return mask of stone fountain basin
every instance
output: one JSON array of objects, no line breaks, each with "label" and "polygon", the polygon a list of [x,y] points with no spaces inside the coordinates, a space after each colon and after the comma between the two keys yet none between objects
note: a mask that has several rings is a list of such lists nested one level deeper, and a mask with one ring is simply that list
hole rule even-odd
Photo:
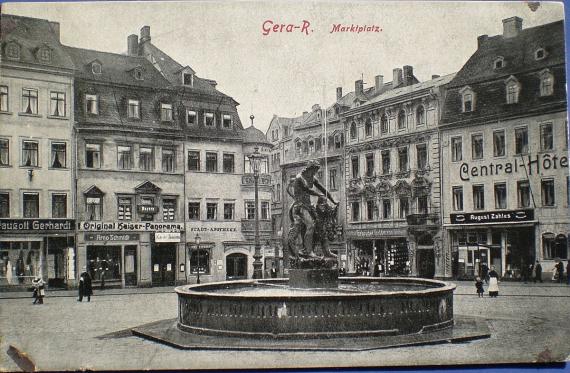
[{"label": "stone fountain basin", "polygon": [[340,277],[338,289],[299,289],[288,287],[288,279],[245,280],[182,286],[176,288],[179,307],[177,327],[182,331],[199,334],[259,338],[317,338],[397,335],[429,332],[453,327],[453,293],[455,285],[436,280],[403,278]]}]

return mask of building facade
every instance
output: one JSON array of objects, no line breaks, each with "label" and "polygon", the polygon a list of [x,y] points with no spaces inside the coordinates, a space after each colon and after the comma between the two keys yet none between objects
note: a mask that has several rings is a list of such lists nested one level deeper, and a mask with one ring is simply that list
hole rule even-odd
[{"label": "building facade", "polygon": [[73,284],[75,276],[75,240],[73,169],[74,161],[72,127],[74,118],[73,81],[73,64],[60,42],[58,23],[18,16],[2,15],[1,23],[0,104],[0,178],[2,182],[0,186],[0,288],[17,286],[28,287],[35,276],[43,277],[50,286],[59,287]]},{"label": "building facade", "polygon": [[568,164],[568,146],[564,33],[563,21],[526,29],[522,28],[522,19],[515,17],[503,20],[503,34],[490,37],[484,34],[478,38],[478,48],[449,84],[441,127],[443,164],[447,165],[448,172],[442,173],[442,196],[445,249],[453,254],[453,276],[460,278],[478,275],[483,265],[494,266],[502,277],[519,278],[524,270],[536,260],[541,260],[545,276],[550,276],[556,260],[568,258],[568,236],[570,232]]}]

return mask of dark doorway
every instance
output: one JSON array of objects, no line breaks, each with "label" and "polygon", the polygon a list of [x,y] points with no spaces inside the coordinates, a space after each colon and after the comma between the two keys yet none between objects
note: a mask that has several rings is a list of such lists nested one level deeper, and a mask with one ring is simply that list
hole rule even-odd
[{"label": "dark doorway", "polygon": [[125,264],[124,262],[125,274],[125,286],[137,286],[137,245],[126,245],[124,248],[124,258]]},{"label": "dark doorway", "polygon": [[229,280],[243,279],[247,279],[248,276],[247,271],[247,255],[237,253],[231,254],[226,257],[226,278]]},{"label": "dark doorway", "polygon": [[152,248],[152,286],[171,286],[175,285],[176,252],[176,248],[175,244],[154,244]]},{"label": "dark doorway", "polygon": [[433,278],[435,274],[435,261],[433,249],[418,249],[417,252],[417,264],[418,276],[422,278]]}]

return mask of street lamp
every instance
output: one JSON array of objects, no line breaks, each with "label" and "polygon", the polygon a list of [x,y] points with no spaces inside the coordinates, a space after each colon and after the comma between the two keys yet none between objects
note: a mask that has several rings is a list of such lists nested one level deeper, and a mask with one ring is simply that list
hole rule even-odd
[{"label": "street lamp", "polygon": [[[253,170],[254,180],[254,186],[255,196],[254,200],[255,206],[255,251],[253,256],[254,260],[253,265],[254,269],[253,278],[255,279],[259,279],[263,278],[262,265],[261,258],[262,258],[260,241],[259,234],[259,230],[258,187],[258,183],[261,159],[262,157],[259,151],[259,147],[254,147],[254,153],[249,156],[250,163]],[[252,114],[250,118],[252,121],[252,126],[254,117]]]},{"label": "street lamp", "polygon": [[195,237],[196,246],[196,250],[197,270],[197,284],[200,284],[200,246],[201,238],[198,233]]}]

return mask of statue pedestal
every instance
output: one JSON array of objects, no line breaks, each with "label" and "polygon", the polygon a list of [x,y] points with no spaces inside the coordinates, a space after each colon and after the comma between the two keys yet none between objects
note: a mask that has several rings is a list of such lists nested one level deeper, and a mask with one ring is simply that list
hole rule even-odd
[{"label": "statue pedestal", "polygon": [[338,269],[289,269],[289,287],[294,288],[310,289],[311,288],[338,288]]}]

